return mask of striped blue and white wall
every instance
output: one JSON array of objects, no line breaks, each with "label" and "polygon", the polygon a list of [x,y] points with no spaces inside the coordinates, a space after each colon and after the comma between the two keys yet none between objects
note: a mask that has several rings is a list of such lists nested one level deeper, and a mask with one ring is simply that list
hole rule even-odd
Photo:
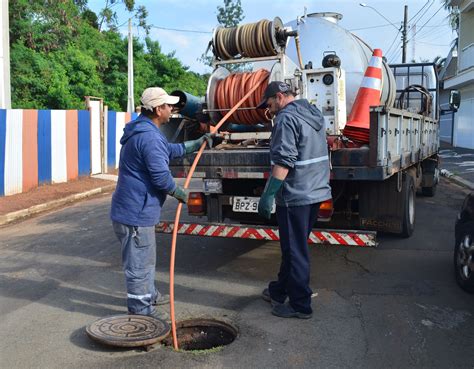
[{"label": "striped blue and white wall", "polygon": [[0,109],[0,196],[24,192],[34,188],[41,184],[59,183],[74,179],[81,175],[91,175],[91,165],[90,112],[83,110],[44,110]]},{"label": "striped blue and white wall", "polygon": [[136,113],[128,113],[109,111],[104,118],[104,159],[101,155],[100,112],[100,103],[91,101],[90,110],[46,110],[0,109],[0,196],[6,196],[27,191],[43,184],[62,183],[84,176],[101,173],[103,159],[108,169],[117,169],[121,145],[120,141],[125,124],[137,117]]},{"label": "striped blue and white wall", "polygon": [[123,134],[123,130],[126,124],[132,120],[137,119],[135,118],[139,115],[135,113],[127,113],[121,112],[109,111],[107,115],[106,124],[106,144],[107,148],[106,153],[106,161],[108,169],[111,170],[118,168],[121,147],[120,140]]}]

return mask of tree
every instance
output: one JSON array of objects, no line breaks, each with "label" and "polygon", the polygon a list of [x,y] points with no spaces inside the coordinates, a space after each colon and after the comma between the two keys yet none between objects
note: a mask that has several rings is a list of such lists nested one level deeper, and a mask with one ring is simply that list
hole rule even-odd
[{"label": "tree", "polygon": [[459,24],[460,12],[458,6],[453,6],[452,4],[452,0],[442,0],[443,5],[445,9],[449,11],[449,15],[448,17],[449,23],[452,29],[458,33],[459,28]]},{"label": "tree", "polygon": [[[87,0],[10,0],[10,21],[12,104],[14,108],[59,109],[84,109],[84,95],[101,96],[111,110],[125,110],[127,103],[127,39],[114,29],[99,31],[97,14],[87,8]],[[169,90],[182,89],[197,95],[205,94],[206,78],[190,71],[172,54],[162,54],[159,42],[148,39],[144,43],[135,38],[134,47],[136,102],[144,88],[154,85],[162,86]]]},{"label": "tree", "polygon": [[[241,0],[224,0],[224,6],[217,6],[217,13],[216,17],[219,25],[225,27],[236,27],[244,18],[243,10],[241,4]],[[201,55],[201,57],[197,60],[209,66],[212,66],[213,57],[207,55],[209,48]],[[230,66],[229,64],[228,68],[232,70],[241,69],[237,66]]]},{"label": "tree", "polygon": [[224,6],[217,6],[218,13],[217,14],[217,19],[219,24],[225,27],[235,27],[244,19],[243,10],[241,4],[241,0],[224,0]]}]

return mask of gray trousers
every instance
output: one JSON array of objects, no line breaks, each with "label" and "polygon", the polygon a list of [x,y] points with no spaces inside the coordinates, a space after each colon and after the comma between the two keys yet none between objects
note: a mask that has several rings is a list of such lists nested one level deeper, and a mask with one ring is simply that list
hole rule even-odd
[{"label": "gray trousers", "polygon": [[156,246],[155,227],[141,227],[125,225],[117,222],[113,222],[113,228],[121,244],[123,270],[125,274],[127,293],[127,305],[129,314],[137,314],[148,315],[154,312],[155,309],[153,305],[160,296],[155,286]]}]

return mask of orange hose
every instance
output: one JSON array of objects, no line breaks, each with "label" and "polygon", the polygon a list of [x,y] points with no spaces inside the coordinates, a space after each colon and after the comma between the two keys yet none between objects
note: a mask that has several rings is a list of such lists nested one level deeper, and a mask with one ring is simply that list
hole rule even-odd
[{"label": "orange hose", "polygon": [[[171,324],[173,340],[173,345],[175,350],[179,349],[177,340],[174,301],[174,278],[175,256],[177,240],[177,235],[180,216],[183,204],[179,201],[177,209],[173,228],[170,267],[170,306]],[[216,133],[218,130],[231,115],[266,81],[268,80],[268,75],[261,73],[253,79],[255,83],[253,86],[218,123],[217,125],[211,128],[211,133]],[[188,187],[197,165],[207,143],[208,142],[204,141],[197,153],[185,181],[184,188],[187,189]]]},{"label": "orange hose", "polygon": [[[266,69],[261,69],[255,72],[236,73],[230,75],[224,79],[219,81],[216,86],[216,98],[215,102],[218,109],[228,109],[242,99],[243,94],[247,91],[250,86],[254,86],[256,82],[263,78],[267,83],[261,84],[243,105],[243,107],[255,107],[259,104],[264,91],[268,84],[268,79],[270,74]],[[269,122],[263,110],[254,109],[256,110],[246,110],[236,111],[230,118],[233,123],[252,125]]]}]

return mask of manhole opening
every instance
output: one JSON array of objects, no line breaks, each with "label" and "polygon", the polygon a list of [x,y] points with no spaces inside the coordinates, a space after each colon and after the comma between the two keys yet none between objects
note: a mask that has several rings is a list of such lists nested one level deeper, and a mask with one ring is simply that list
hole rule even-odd
[{"label": "manhole opening", "polygon": [[[238,334],[238,330],[228,323],[211,319],[192,319],[176,323],[178,345],[180,350],[189,351],[204,350],[208,350],[228,345],[234,341]],[[173,346],[173,340],[171,332],[170,335],[162,342],[167,346]]]}]

